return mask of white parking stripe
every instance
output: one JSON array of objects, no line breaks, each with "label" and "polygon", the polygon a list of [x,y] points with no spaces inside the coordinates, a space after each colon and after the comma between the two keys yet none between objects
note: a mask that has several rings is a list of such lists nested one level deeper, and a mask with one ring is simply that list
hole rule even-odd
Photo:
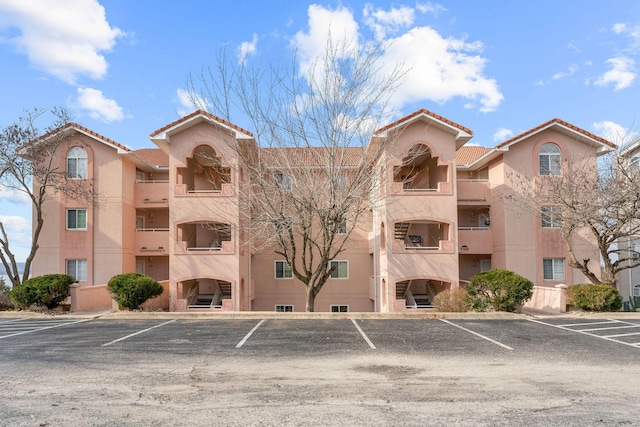
[{"label": "white parking stripe", "polygon": [[571,332],[578,333],[597,338],[602,339],[613,342],[637,348],[639,343],[633,344],[635,343],[630,343],[618,340],[604,336],[602,336],[581,330],[568,328],[563,326],[550,324],[540,321],[533,319],[527,319],[528,321],[541,324],[547,326],[556,328]]},{"label": "white parking stripe", "polygon": [[509,350],[513,350],[513,348],[499,342],[490,338],[463,327],[455,324],[447,320],[443,319],[438,319],[443,322],[451,325],[470,333],[486,340],[504,348]]},{"label": "white parking stripe", "polygon": [[352,322],[356,328],[360,333],[364,340],[367,342],[371,349],[376,349],[375,345],[373,344],[361,328],[357,323],[355,319],[352,318],[351,320]]},{"label": "white parking stripe", "polygon": [[154,326],[128,335],[115,340],[108,343],[102,344],[103,347],[111,345],[129,338],[143,333],[156,328],[175,322],[178,319],[174,319]]},{"label": "white parking stripe", "polygon": [[634,333],[618,334],[614,335],[610,335],[604,336],[608,338],[620,337],[627,336],[640,335],[640,332],[635,332]]},{"label": "white parking stripe", "polygon": [[257,324],[249,332],[236,346],[236,348],[240,348],[248,339],[258,328],[265,320],[266,319],[263,319]]},{"label": "white parking stripe", "polygon": [[634,328],[640,328],[640,325],[632,325],[630,326],[617,326],[613,327],[597,328],[583,329],[579,329],[580,331],[587,332],[605,330],[617,329]]},{"label": "white parking stripe", "polygon": [[607,324],[614,323],[619,323],[619,321],[615,320],[610,320],[608,321],[588,322],[583,323],[563,324],[558,325],[558,326],[569,327],[578,326]]},{"label": "white parking stripe", "polygon": [[32,329],[11,334],[3,336],[0,336],[0,339],[26,334],[39,331],[55,328],[64,326],[74,324],[85,322],[94,319],[82,319],[82,320],[63,323],[56,323],[55,325]]}]

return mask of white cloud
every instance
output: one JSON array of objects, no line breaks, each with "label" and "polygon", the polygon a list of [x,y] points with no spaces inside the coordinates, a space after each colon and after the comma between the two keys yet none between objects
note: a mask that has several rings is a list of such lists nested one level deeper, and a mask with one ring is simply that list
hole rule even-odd
[{"label": "white cloud", "polygon": [[0,223],[2,223],[6,233],[7,233],[12,252],[13,252],[19,260],[27,257],[22,253],[28,253],[28,249],[30,248],[32,236],[31,235],[31,222],[24,218],[19,216],[10,216],[0,215]]},{"label": "white cloud", "polygon": [[238,64],[244,64],[248,56],[255,54],[257,48],[258,36],[254,32],[253,37],[251,42],[246,41],[241,44],[238,49]]},{"label": "white cloud", "polygon": [[181,89],[177,89],[176,93],[178,98],[178,102],[180,105],[178,109],[178,114],[181,116],[185,116],[197,110],[208,110],[209,104],[205,99],[197,95],[193,95],[187,91]]},{"label": "white cloud", "polygon": [[500,142],[504,141],[508,139],[514,135],[514,133],[512,130],[505,128],[501,127],[496,130],[496,131],[493,136],[493,141],[496,142]]},{"label": "white cloud", "polygon": [[635,61],[628,57],[621,56],[609,59],[605,62],[613,68],[595,80],[595,84],[599,86],[604,86],[614,82],[616,91],[629,87],[633,82],[636,76],[635,67]]},{"label": "white cloud", "polygon": [[28,195],[24,192],[6,188],[5,186],[0,184],[0,200],[4,202],[5,201],[10,203],[30,206],[31,200]]},{"label": "white cloud", "polygon": [[100,79],[107,73],[108,64],[102,53],[111,51],[118,38],[125,34],[119,29],[111,26],[106,19],[104,7],[95,0],[0,0],[0,27],[7,29],[4,40],[17,48],[19,52],[26,54],[33,66],[72,84],[81,74],[94,79]]},{"label": "white cloud", "polygon": [[119,121],[123,119],[124,115],[121,107],[117,104],[115,100],[106,98],[100,90],[89,88],[78,88],[77,91],[78,95],[77,102],[80,107],[88,111],[90,116],[95,119],[99,119],[108,123],[115,121]]},{"label": "white cloud", "polygon": [[356,43],[359,35],[358,26],[351,11],[342,5],[333,10],[314,4],[308,7],[308,22],[309,28],[308,32],[300,31],[294,35],[291,45],[298,52],[301,71],[304,73],[308,72],[316,59],[321,56],[327,46],[328,37],[336,44],[343,42]]},{"label": "white cloud", "polygon": [[626,24],[622,23],[616,23],[612,28],[613,31],[617,34],[619,34],[625,31],[626,29]]},{"label": "white cloud", "polygon": [[592,124],[592,128],[596,134],[610,141],[619,145],[622,145],[625,141],[628,135],[629,130],[619,124],[612,121],[601,121],[599,122],[595,122]]},{"label": "white cloud", "polygon": [[[393,94],[390,107],[397,110],[410,103],[427,100],[443,103],[457,97],[465,98],[467,106],[478,108],[483,112],[494,111],[504,98],[495,79],[488,78],[484,74],[486,59],[479,55],[484,46],[481,41],[469,42],[465,38],[444,38],[436,31],[429,27],[413,27],[397,37],[389,40],[389,47],[381,61],[387,73],[398,64],[404,64],[408,69],[405,81]],[[292,47],[298,51],[301,70],[307,72],[313,61],[323,53],[327,45],[327,36],[336,40],[356,43],[361,37],[358,24],[355,20],[352,11],[342,6],[335,9],[328,9],[315,4],[308,7],[308,30],[297,32],[292,41]],[[387,31],[391,28],[397,30],[413,22],[408,11],[397,9],[391,12],[369,9],[367,19],[380,25]]]},{"label": "white cloud", "polygon": [[625,50],[633,54],[637,53],[640,49],[640,24],[636,24],[632,26],[630,26],[624,23],[617,23],[612,27],[613,33],[625,35],[631,40],[629,44]]},{"label": "white cloud", "polygon": [[574,64],[569,67],[568,71],[562,71],[557,73],[552,76],[552,80],[557,80],[570,76],[574,74],[578,71],[579,67]]},{"label": "white cloud", "polygon": [[402,6],[398,8],[391,8],[388,12],[379,8],[375,10],[373,5],[369,3],[364,6],[363,14],[365,23],[374,33],[377,39],[382,40],[386,38],[389,33],[394,34],[401,29],[408,27],[413,24],[415,15],[415,9],[406,6]]},{"label": "white cloud", "polygon": [[481,42],[467,43],[464,39],[444,38],[434,29],[427,27],[416,27],[399,37],[392,40],[384,63],[389,64],[403,63],[410,68],[404,83],[394,94],[392,101],[395,106],[422,100],[430,100],[441,103],[448,101],[455,97],[461,97],[479,104],[480,111],[487,112],[495,110],[504,98],[495,79],[488,78],[483,75],[486,60],[477,54],[482,48]]},{"label": "white cloud", "polygon": [[416,9],[421,12],[424,13],[429,13],[434,15],[437,16],[438,14],[447,10],[443,5],[436,3],[427,2],[425,3],[417,3],[416,5]]}]

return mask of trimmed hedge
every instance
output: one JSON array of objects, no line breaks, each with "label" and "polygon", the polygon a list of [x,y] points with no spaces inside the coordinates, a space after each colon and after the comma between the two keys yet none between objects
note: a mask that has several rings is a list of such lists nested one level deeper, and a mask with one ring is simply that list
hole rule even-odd
[{"label": "trimmed hedge", "polygon": [[164,289],[157,281],[150,277],[140,273],[127,273],[114,276],[109,281],[107,287],[113,298],[121,308],[136,309],[146,301],[151,298],[161,295]]},{"label": "trimmed hedge", "polygon": [[498,269],[494,269],[480,273],[474,276],[467,287],[468,296],[467,301],[473,310],[480,311],[485,311],[489,310],[513,312],[519,306],[531,298],[533,294],[533,283],[527,279],[511,271]]},{"label": "trimmed hedge", "polygon": [[25,309],[32,305],[44,306],[51,310],[56,307],[69,296],[69,286],[77,281],[73,276],[62,274],[49,274],[47,275],[39,276],[29,279],[20,285],[13,288],[10,295],[11,299],[16,307],[21,309]]},{"label": "trimmed hedge", "polygon": [[617,289],[611,285],[605,284],[578,284],[570,286],[567,290],[567,303],[571,304],[584,310],[591,311],[598,311],[602,312],[619,311],[622,306],[622,300]]}]

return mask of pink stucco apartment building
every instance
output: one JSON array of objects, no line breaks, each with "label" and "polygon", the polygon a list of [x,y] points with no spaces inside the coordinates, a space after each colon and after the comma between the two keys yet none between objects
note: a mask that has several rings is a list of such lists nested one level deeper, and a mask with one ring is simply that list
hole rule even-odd
[{"label": "pink stucco apartment building", "polygon": [[[568,266],[568,256],[552,214],[545,217],[513,208],[508,192],[513,190],[513,174],[536,179],[567,173],[567,159],[579,159],[594,171],[598,155],[616,147],[611,142],[556,118],[491,148],[469,145],[473,131],[423,108],[376,131],[371,140],[395,137],[379,163],[388,179],[381,180],[380,197],[385,201],[372,208],[364,226],[353,231],[348,249],[335,261],[336,271],[316,298],[315,311],[394,312],[430,308],[434,296],[441,291],[462,286],[476,273],[493,268],[511,269],[533,281],[537,289],[532,306],[542,308],[557,305],[552,292],[560,285],[586,282],[580,271]],[[150,139],[158,147],[132,150],[73,122],[54,132],[65,137],[59,162],[71,179],[91,180],[99,198],[93,205],[82,205],[57,194],[48,200],[44,212],[46,219],[32,275],[61,272],[76,276],[80,288],[103,287],[112,276],[125,272],[142,272],[167,284],[169,310],[276,311],[304,311],[305,288],[291,276],[287,266],[272,250],[252,250],[240,211],[241,195],[237,187],[246,176],[236,152],[228,146],[229,137],[237,144],[256,144],[251,133],[205,111],[196,111],[152,133]],[[598,267],[598,252],[593,242],[583,241],[577,253]]]}]

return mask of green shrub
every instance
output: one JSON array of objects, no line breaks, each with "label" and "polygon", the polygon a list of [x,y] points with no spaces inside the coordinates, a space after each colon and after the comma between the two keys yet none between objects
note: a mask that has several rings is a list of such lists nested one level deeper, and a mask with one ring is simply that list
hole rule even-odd
[{"label": "green shrub", "polygon": [[519,306],[531,298],[533,294],[533,283],[527,279],[513,272],[499,269],[494,269],[480,273],[474,276],[467,287],[468,296],[467,301],[473,310],[480,311],[491,310],[513,312]]},{"label": "green shrub", "polygon": [[433,305],[438,311],[445,312],[464,312],[469,311],[470,307],[467,301],[467,291],[463,288],[457,288],[455,289],[448,290],[438,293],[433,299]]},{"label": "green shrub", "polygon": [[618,311],[622,306],[622,300],[617,289],[611,285],[605,284],[577,284],[569,287],[567,291],[567,303],[575,306],[584,310],[608,312],[609,311]]},{"label": "green shrub", "polygon": [[15,287],[11,292],[10,297],[17,308],[25,309],[32,305],[44,306],[51,310],[56,307],[69,296],[69,286],[77,282],[75,278],[71,276],[63,274],[50,274],[32,278]]},{"label": "green shrub", "polygon": [[163,294],[163,287],[157,281],[150,277],[139,273],[128,273],[114,276],[109,281],[107,287],[113,298],[122,308],[136,309],[142,304],[149,299]]}]

